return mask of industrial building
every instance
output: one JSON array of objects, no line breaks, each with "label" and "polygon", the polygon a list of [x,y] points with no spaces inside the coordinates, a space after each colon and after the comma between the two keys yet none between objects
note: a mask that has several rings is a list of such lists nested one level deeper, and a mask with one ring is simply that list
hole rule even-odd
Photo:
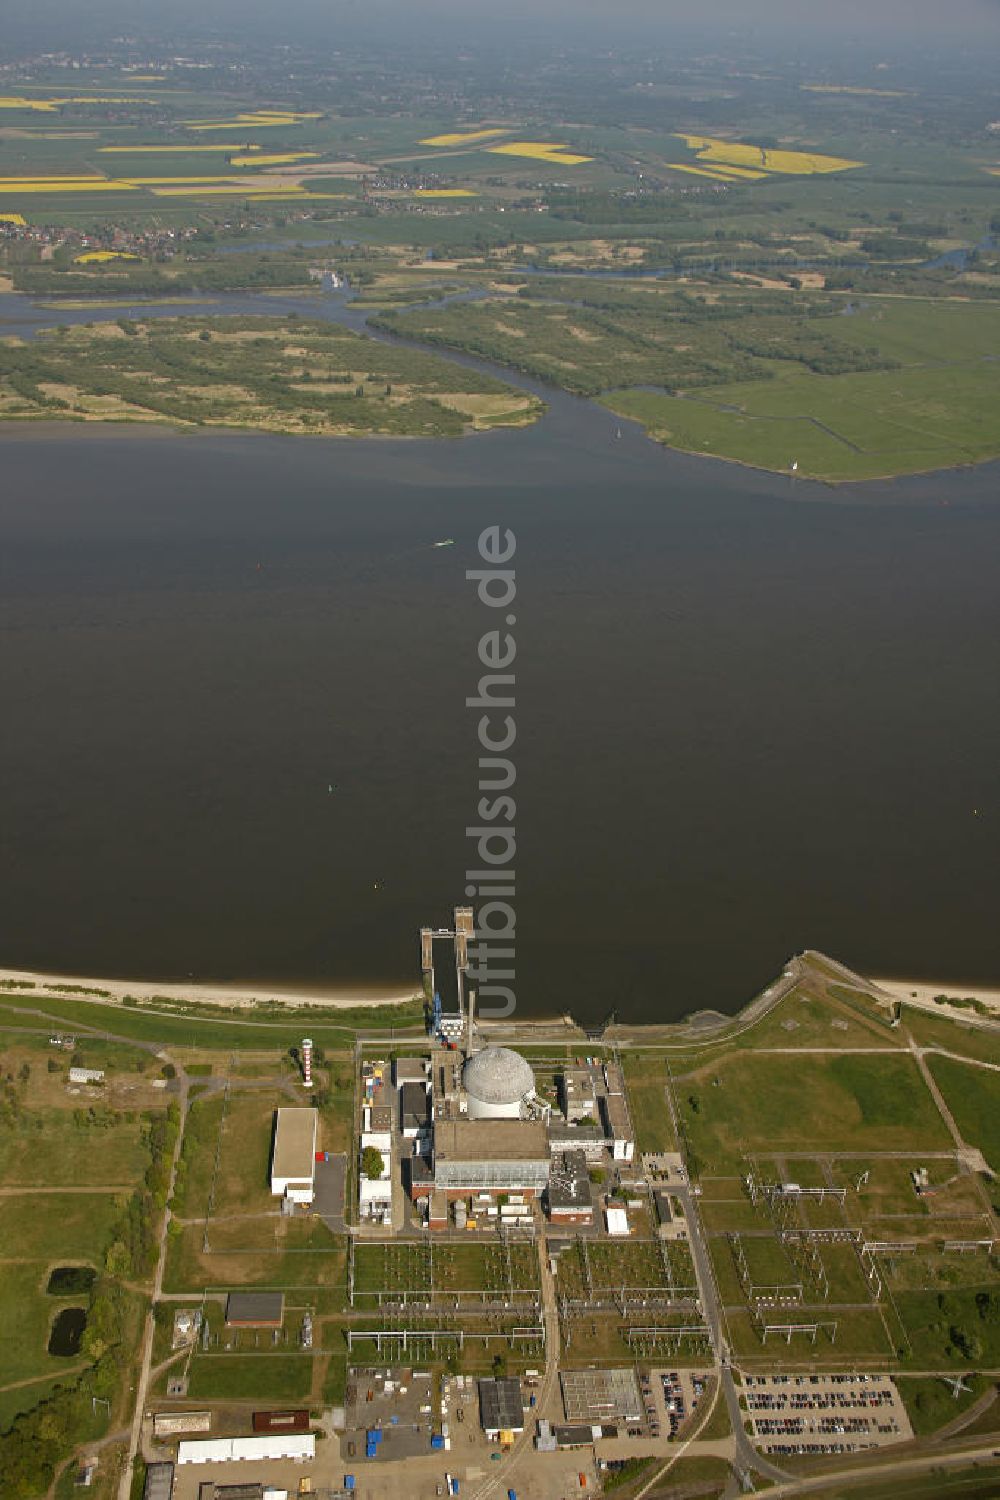
[{"label": "industrial building", "polygon": [[643,1406],[635,1371],[631,1368],[561,1371],[560,1378],[566,1421],[571,1424],[587,1424],[608,1422],[639,1423],[643,1416]]},{"label": "industrial building", "polygon": [[553,1224],[589,1224],[593,1222],[593,1201],[587,1161],[583,1151],[568,1151],[552,1160],[546,1196],[549,1216]]},{"label": "industrial building", "polygon": [[311,1434],[289,1434],[183,1441],[178,1445],[177,1461],[178,1465],[243,1461],[269,1461],[287,1460],[306,1462],[315,1459],[315,1437]]},{"label": "industrial building", "polygon": [[467,1110],[470,1120],[489,1119],[520,1119],[531,1115],[537,1108],[534,1075],[528,1062],[518,1053],[506,1047],[490,1046],[469,1056],[463,1069],[462,1082],[467,1098]]},{"label": "industrial building", "polygon": [[583,1120],[595,1125],[597,1121],[597,1106],[595,1092],[590,1070],[585,1068],[566,1068],[561,1077],[559,1090],[564,1116],[568,1123],[575,1124]]},{"label": "industrial building", "polygon": [[147,1464],[143,1492],[143,1500],[171,1500],[174,1483],[174,1465],[170,1462],[155,1462]]},{"label": "industrial building", "polygon": [[491,1441],[510,1442],[524,1430],[524,1410],[520,1381],[513,1377],[479,1379],[480,1419],[484,1433]]},{"label": "industrial building", "polygon": [[283,1320],[283,1292],[232,1292],[227,1297],[225,1321],[228,1327],[269,1328],[280,1328]]},{"label": "industrial building", "polygon": [[153,1420],[153,1434],[156,1439],[167,1439],[195,1433],[208,1433],[211,1429],[211,1411],[163,1411],[155,1414]]},{"label": "industrial building", "polygon": [[432,1174],[424,1189],[413,1176],[414,1188],[427,1193],[433,1188],[444,1191],[449,1197],[484,1191],[498,1193],[514,1190],[529,1196],[541,1194],[549,1180],[550,1158],[545,1125],[540,1121],[508,1119],[491,1121],[449,1120],[436,1122],[434,1133],[434,1152]]},{"label": "industrial building", "polygon": [[79,1084],[102,1084],[105,1079],[105,1071],[98,1069],[90,1069],[79,1066],[71,1066],[68,1071],[68,1079],[70,1083]]},{"label": "industrial building", "polygon": [[270,1179],[272,1195],[286,1198],[290,1203],[308,1205],[313,1202],[315,1191],[315,1168],[317,1133],[317,1113],[310,1107],[278,1108],[276,1112]]}]

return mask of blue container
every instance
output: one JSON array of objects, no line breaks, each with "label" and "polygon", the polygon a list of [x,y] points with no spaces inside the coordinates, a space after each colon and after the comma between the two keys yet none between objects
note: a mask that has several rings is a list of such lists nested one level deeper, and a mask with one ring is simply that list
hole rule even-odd
[{"label": "blue container", "polygon": [[344,1488],[349,1491],[353,1491],[355,1488],[355,1476],[352,1474],[345,1474],[344,1479]]},{"label": "blue container", "polygon": [[444,1446],[444,1439],[442,1435],[438,1434],[432,1434],[430,1441],[431,1448],[435,1450],[441,1450]]}]

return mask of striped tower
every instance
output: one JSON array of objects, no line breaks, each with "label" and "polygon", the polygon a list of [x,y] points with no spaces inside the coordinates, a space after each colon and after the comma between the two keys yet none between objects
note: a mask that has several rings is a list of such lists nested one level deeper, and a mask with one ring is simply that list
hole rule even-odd
[{"label": "striped tower", "polygon": [[312,1058],[313,1044],[311,1038],[305,1038],[302,1042],[302,1051],[303,1083],[306,1088],[312,1088]]}]

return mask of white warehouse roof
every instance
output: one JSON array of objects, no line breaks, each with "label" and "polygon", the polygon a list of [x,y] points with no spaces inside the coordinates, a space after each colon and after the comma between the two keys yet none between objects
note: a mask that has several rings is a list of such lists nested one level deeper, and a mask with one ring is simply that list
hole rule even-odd
[{"label": "white warehouse roof", "polygon": [[469,1095],[483,1103],[494,1105],[512,1105],[534,1092],[534,1077],[531,1067],[523,1056],[507,1047],[491,1046],[469,1057],[463,1071],[463,1085]]},{"label": "white warehouse roof", "polygon": [[178,1445],[177,1460],[178,1465],[246,1460],[253,1461],[288,1459],[304,1462],[315,1458],[315,1438],[313,1434],[285,1434],[237,1438],[223,1438],[204,1440],[184,1440]]}]

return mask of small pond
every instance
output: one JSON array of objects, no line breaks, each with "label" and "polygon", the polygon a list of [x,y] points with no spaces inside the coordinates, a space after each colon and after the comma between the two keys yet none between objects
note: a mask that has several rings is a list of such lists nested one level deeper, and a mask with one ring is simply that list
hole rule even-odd
[{"label": "small pond", "polygon": [[96,1278],[96,1271],[90,1266],[57,1266],[50,1274],[46,1289],[48,1295],[56,1297],[66,1297],[88,1294]]},{"label": "small pond", "polygon": [[87,1320],[86,1308],[80,1307],[68,1307],[60,1311],[51,1327],[47,1350],[50,1355],[65,1357],[78,1355]]}]

